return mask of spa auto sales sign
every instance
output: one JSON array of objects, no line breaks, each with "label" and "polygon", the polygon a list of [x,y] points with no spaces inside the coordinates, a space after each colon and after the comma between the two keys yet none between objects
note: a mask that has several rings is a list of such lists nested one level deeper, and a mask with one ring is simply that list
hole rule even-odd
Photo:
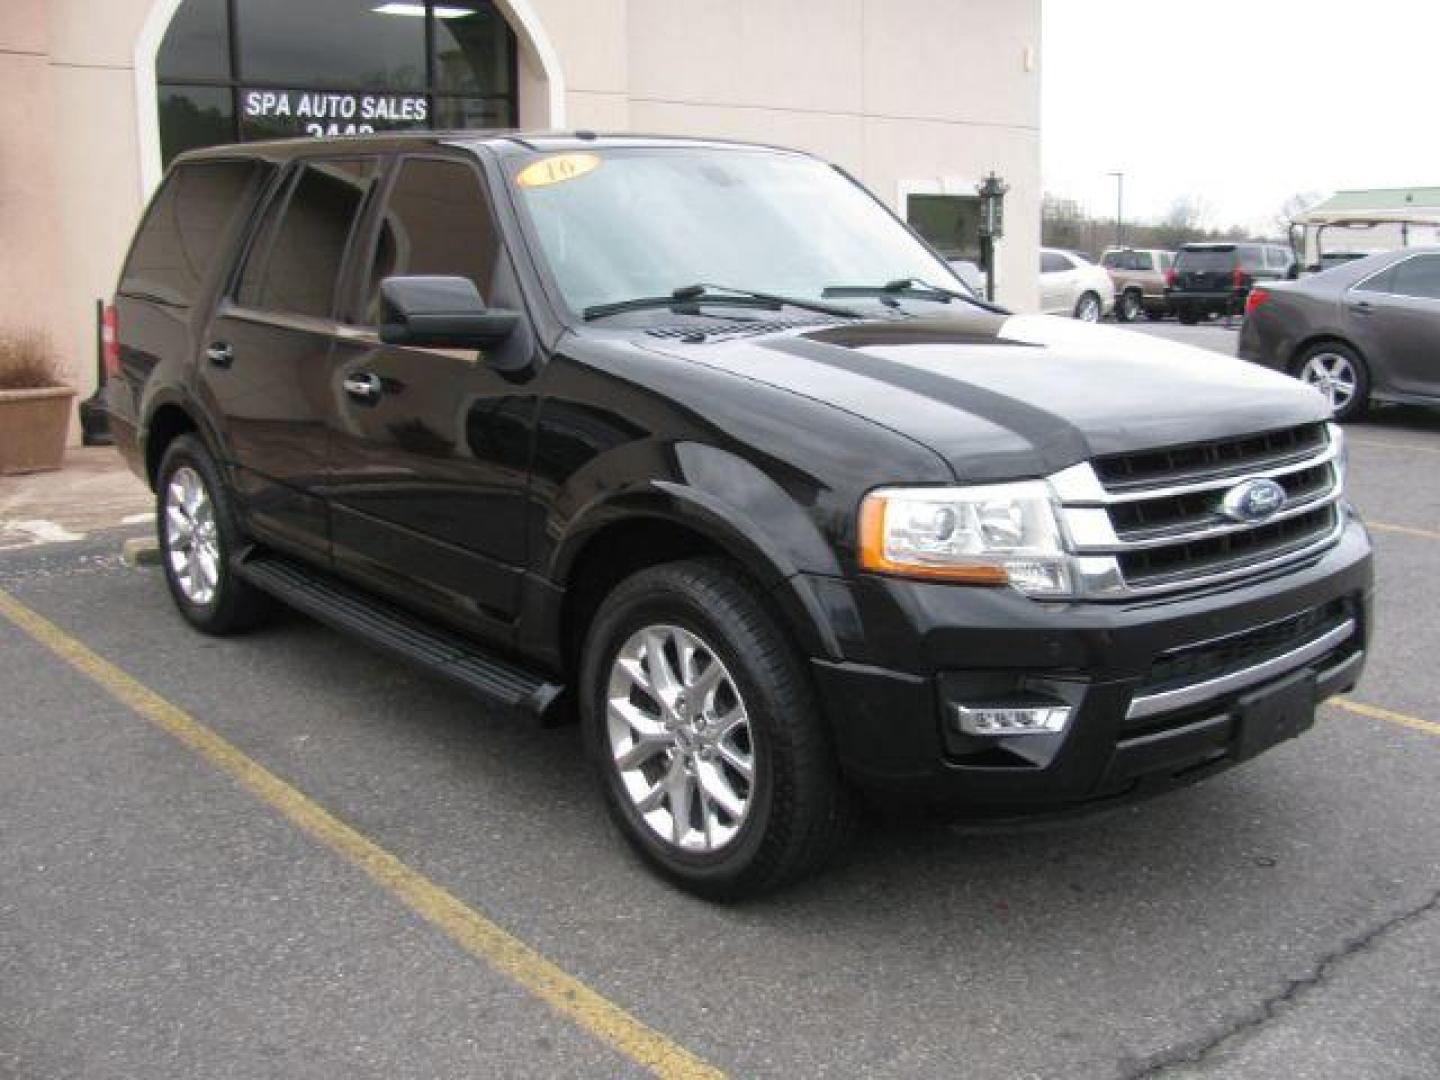
[{"label": "spa auto sales sign", "polygon": [[365,94],[341,92],[301,90],[247,89],[242,92],[243,115],[246,120],[271,132],[319,137],[366,134],[381,130],[425,126],[429,120],[429,103],[422,95]]}]

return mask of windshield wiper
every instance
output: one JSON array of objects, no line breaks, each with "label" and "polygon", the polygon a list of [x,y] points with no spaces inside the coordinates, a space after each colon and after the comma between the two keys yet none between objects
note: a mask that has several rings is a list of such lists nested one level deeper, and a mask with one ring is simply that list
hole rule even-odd
[{"label": "windshield wiper", "polygon": [[987,311],[1008,314],[1008,310],[968,293],[954,290],[914,277],[906,277],[892,280],[882,285],[842,285],[826,287],[821,294],[826,297],[897,296],[948,304],[952,299],[962,300]]},{"label": "windshield wiper", "polygon": [[707,302],[746,306],[759,306],[777,309],[786,305],[842,318],[860,318],[859,313],[839,305],[828,304],[821,301],[711,284],[698,283],[677,288],[665,296],[642,297],[589,306],[583,310],[582,317],[587,321],[618,313]]}]

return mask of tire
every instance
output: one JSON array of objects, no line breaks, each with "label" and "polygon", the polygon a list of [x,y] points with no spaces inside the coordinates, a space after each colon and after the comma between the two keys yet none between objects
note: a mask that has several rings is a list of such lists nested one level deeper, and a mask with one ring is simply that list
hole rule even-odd
[{"label": "tire", "polygon": [[1189,326],[1195,325],[1200,321],[1198,312],[1194,308],[1182,307],[1176,311],[1178,320],[1181,324]]},{"label": "tire", "polygon": [[1117,322],[1130,323],[1139,321],[1144,312],[1142,297],[1140,293],[1133,290],[1128,290],[1121,295],[1115,310]]},{"label": "tire", "polygon": [[228,492],[212,457],[197,436],[183,435],[173,440],[166,450],[157,473],[156,496],[157,536],[163,570],[172,598],[183,617],[200,632],[220,636],[237,633],[258,625],[272,608],[268,597],[234,575],[230,561],[245,542],[233,514]]},{"label": "tire", "polygon": [[1077,320],[1093,323],[1099,323],[1103,317],[1103,304],[1100,297],[1093,292],[1086,291],[1077,301],[1073,316]]},{"label": "tire", "polygon": [[[706,559],[670,563],[644,570],[623,581],[603,600],[587,636],[581,663],[581,714],[586,744],[610,813],[629,843],[659,873],[686,890],[711,900],[735,900],[761,895],[813,873],[841,847],[855,818],[856,799],[838,770],[803,662],[755,589],[724,561]],[[688,680],[682,650],[691,649]],[[656,667],[651,656],[666,658]]]},{"label": "tire", "polygon": [[1339,342],[1319,342],[1308,347],[1300,355],[1291,369],[1295,377],[1318,390],[1329,399],[1335,421],[1346,422],[1361,418],[1367,410],[1369,402],[1370,379],[1365,361],[1354,348]]}]

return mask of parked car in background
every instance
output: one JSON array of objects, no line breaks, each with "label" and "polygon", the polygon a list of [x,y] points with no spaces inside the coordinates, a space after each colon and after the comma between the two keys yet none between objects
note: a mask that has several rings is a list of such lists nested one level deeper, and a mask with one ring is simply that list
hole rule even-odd
[{"label": "parked car in background", "polygon": [[1086,322],[1098,322],[1112,311],[1115,297],[1113,285],[1107,272],[1077,253],[1042,247],[1040,266],[1040,288],[1041,308],[1046,314],[1069,315]]},{"label": "parked car in background", "polygon": [[1273,281],[1295,277],[1296,263],[1292,252],[1283,245],[1258,242],[1186,243],[1177,254],[1173,268],[1167,276],[1166,296],[1179,321],[1188,325],[1215,314],[1241,314],[1250,289],[1258,281]]},{"label": "parked car in background", "polygon": [[1440,248],[1408,249],[1374,255],[1298,281],[1266,284],[1252,288],[1236,350],[1242,358],[1291,374],[1322,392],[1328,399],[1337,420],[1359,418],[1371,401],[1440,404]]},{"label": "parked car in background", "polygon": [[984,274],[980,267],[972,260],[961,258],[948,258],[947,262],[956,277],[977,296],[984,297],[986,291]]},{"label": "parked car in background", "polygon": [[1122,322],[1136,322],[1142,314],[1153,320],[1158,320],[1170,313],[1170,305],[1165,295],[1166,275],[1173,265],[1174,251],[1155,249],[1110,248],[1102,254],[1100,265],[1108,271],[1114,288],[1116,319]]},{"label": "parked car in background", "polygon": [[1336,250],[1323,252],[1320,257],[1319,262],[1307,268],[1309,273],[1318,273],[1342,265],[1368,257],[1375,252],[1365,251]]}]

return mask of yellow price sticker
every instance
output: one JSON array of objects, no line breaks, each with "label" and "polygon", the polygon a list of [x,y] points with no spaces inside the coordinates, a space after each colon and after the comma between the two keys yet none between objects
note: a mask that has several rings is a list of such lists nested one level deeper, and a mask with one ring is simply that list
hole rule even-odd
[{"label": "yellow price sticker", "polygon": [[587,174],[600,166],[601,160],[597,155],[586,153],[564,153],[537,160],[524,168],[516,176],[515,181],[518,186],[527,188],[547,186],[576,179]]}]

